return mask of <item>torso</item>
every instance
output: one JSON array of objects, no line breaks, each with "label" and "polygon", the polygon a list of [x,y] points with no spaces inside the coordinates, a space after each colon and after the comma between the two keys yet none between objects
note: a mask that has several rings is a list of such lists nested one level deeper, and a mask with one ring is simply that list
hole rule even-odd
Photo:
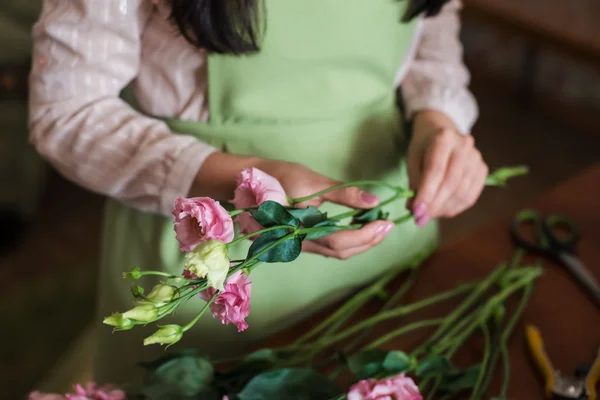
[{"label": "torso", "polygon": [[[167,117],[174,117],[187,120],[206,121],[209,117],[209,108],[207,100],[207,54],[188,43],[169,19],[170,7],[168,0],[152,0],[154,6],[149,19],[146,23],[142,34],[140,63],[139,72],[133,86],[139,104],[143,111],[151,115]],[[398,67],[396,86],[402,79],[408,66],[414,57],[415,43],[402,62]],[[418,25],[414,43],[418,40],[420,28]]]}]

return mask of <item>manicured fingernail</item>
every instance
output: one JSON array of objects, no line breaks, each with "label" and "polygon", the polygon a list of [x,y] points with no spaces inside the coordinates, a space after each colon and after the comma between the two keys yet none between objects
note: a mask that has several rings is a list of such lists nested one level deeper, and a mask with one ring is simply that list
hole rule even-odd
[{"label": "manicured fingernail", "polygon": [[380,226],[377,228],[376,233],[377,235],[382,234],[388,234],[394,229],[394,225],[393,223],[389,223]]},{"label": "manicured fingernail", "polygon": [[427,208],[425,203],[419,203],[415,205],[413,212],[414,216],[418,219],[424,216],[425,213]]},{"label": "manicured fingernail", "polygon": [[423,227],[430,221],[430,217],[426,215],[416,219],[416,222],[417,226],[422,227]]},{"label": "manicured fingernail", "polygon": [[362,200],[366,203],[371,204],[373,204],[378,202],[378,197],[374,195],[369,193],[363,192],[361,196]]}]

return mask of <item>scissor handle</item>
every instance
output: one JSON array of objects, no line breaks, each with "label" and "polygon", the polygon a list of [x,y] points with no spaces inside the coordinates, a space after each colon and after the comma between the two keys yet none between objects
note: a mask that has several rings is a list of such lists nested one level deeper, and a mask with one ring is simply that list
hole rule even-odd
[{"label": "scissor handle", "polygon": [[551,214],[543,221],[542,228],[546,236],[550,242],[551,246],[573,253],[575,253],[577,244],[580,238],[580,228],[570,217],[558,214]]},{"label": "scissor handle", "polygon": [[555,380],[555,371],[550,360],[545,351],[542,337],[538,328],[532,325],[527,325],[525,330],[527,342],[531,354],[534,360],[544,377],[545,381],[545,391],[547,397],[551,397],[553,391]]},{"label": "scissor handle", "polygon": [[588,400],[597,400],[596,384],[600,378],[600,349],[599,349],[595,360],[587,376],[586,381],[586,388],[588,392]]},{"label": "scissor handle", "polygon": [[[580,234],[579,227],[569,217],[557,214],[553,214],[545,218],[537,211],[533,210],[522,210],[515,215],[512,222],[510,232],[513,239],[519,246],[525,249],[539,253],[556,257],[562,252],[575,253]],[[531,225],[533,229],[534,239],[527,239],[522,232],[522,226]],[[564,233],[559,234],[559,230]]]}]

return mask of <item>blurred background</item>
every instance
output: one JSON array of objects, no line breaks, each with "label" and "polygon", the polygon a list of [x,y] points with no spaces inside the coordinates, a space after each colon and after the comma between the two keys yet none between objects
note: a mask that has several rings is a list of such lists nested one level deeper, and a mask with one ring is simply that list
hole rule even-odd
[{"label": "blurred background", "polygon": [[[65,181],[37,157],[28,144],[26,123],[27,81],[31,45],[30,30],[39,13],[41,0],[1,0],[0,5],[0,272],[2,276],[0,283],[0,385],[5,399],[20,399],[33,388],[64,392],[73,381],[85,380],[89,372],[93,340],[92,327],[103,199]],[[528,164],[532,169],[530,175],[511,184],[508,190],[489,190],[472,210],[441,225],[444,244],[457,240],[501,213],[506,212],[599,160],[600,106],[600,0],[464,0],[463,31],[465,58],[472,72],[472,89],[479,101],[481,116],[474,130],[476,140],[491,168],[514,164]]]}]

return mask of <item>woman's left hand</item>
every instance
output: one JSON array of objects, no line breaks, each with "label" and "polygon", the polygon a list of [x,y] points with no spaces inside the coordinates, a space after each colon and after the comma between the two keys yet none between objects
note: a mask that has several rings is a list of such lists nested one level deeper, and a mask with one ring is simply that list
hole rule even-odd
[{"label": "woman's left hand", "polygon": [[418,113],[415,117],[411,142],[408,151],[408,170],[410,187],[417,192],[415,198],[407,205],[413,212],[418,226],[425,226],[432,218],[447,217],[454,217],[474,205],[483,190],[489,170],[480,153],[476,147],[472,135],[462,135],[446,115],[437,111],[428,110]]}]

